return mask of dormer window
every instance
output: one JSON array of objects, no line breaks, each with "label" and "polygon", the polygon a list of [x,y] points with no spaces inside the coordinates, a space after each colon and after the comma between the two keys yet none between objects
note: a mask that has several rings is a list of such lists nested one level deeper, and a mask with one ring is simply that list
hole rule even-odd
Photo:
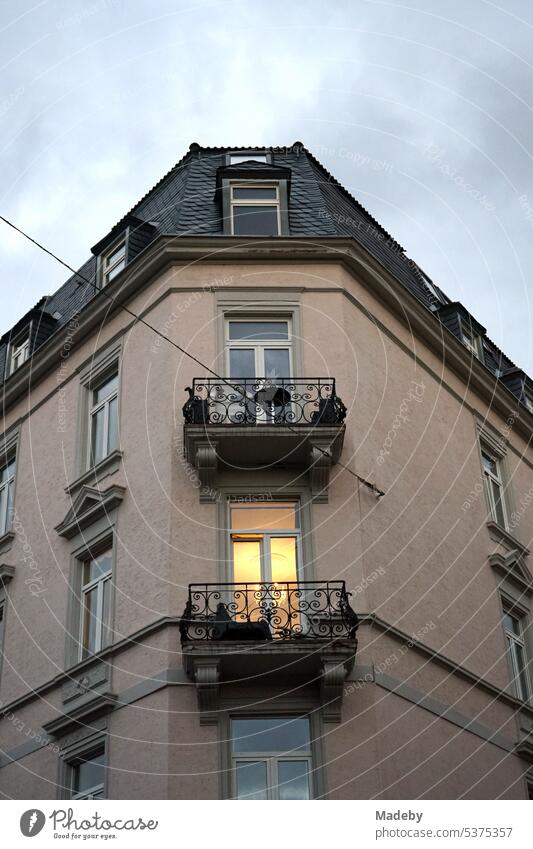
[{"label": "dormer window", "polygon": [[126,264],[126,240],[123,239],[112,247],[107,254],[102,257],[102,286],[106,286],[113,280],[115,276],[123,270]]},{"label": "dormer window", "polygon": [[482,350],[480,337],[476,334],[474,332],[463,320],[461,323],[461,334],[463,343],[476,358],[482,359]]},{"label": "dormer window", "polygon": [[533,392],[525,390],[523,394],[523,398],[522,398],[524,406],[527,408],[529,412],[533,414]]},{"label": "dormer window", "polygon": [[231,234],[236,235],[279,235],[281,230],[279,187],[278,183],[254,183],[250,181],[230,184],[231,200]]},{"label": "dormer window", "polygon": [[9,365],[9,373],[11,374],[17,369],[28,359],[30,351],[30,346],[29,331],[26,332],[19,336],[10,344]]}]

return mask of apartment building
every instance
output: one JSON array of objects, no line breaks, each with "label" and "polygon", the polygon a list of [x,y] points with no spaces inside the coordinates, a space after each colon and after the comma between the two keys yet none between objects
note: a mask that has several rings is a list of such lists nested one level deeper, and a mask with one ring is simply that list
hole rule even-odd
[{"label": "apartment building", "polygon": [[531,572],[533,383],[490,339],[485,328],[458,302],[444,293],[302,143],[280,148],[201,147],[197,144],[91,249],[91,257],[54,295],[44,297],[0,339],[2,418],[0,436],[0,795],[17,799],[459,799],[528,799],[533,792],[532,581]]}]

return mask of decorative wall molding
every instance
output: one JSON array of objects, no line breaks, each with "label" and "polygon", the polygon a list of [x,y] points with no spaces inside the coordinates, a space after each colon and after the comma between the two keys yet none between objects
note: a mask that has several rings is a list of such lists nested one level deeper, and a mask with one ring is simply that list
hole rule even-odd
[{"label": "decorative wall molding", "polygon": [[103,517],[109,515],[122,501],[126,492],[125,488],[115,484],[103,491],[86,485],[82,486],[65,517],[61,523],[55,527],[56,532],[62,537],[69,539],[75,536],[81,531]]}]

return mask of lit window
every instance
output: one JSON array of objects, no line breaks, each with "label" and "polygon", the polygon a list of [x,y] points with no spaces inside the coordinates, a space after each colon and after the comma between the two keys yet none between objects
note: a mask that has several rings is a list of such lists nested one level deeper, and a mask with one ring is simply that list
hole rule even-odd
[{"label": "lit window", "polygon": [[507,527],[506,516],[506,509],[504,497],[504,489],[501,470],[501,462],[483,448],[482,451],[482,461],[486,495],[492,520],[496,522],[505,529]]},{"label": "lit window", "polygon": [[[299,621],[292,609],[290,593],[296,588],[288,586],[298,580],[298,555],[300,548],[300,536],[297,506],[294,502],[272,502],[266,505],[231,503],[231,542],[234,583],[247,585],[242,591],[242,604],[246,606],[246,620],[258,620],[264,617],[264,605],[274,604],[277,609],[273,621],[273,636],[286,629],[298,631]],[[291,607],[292,619],[289,611]]]},{"label": "lit window", "polygon": [[268,718],[235,718],[231,720],[233,797],[240,800],[307,800],[312,798],[312,763],[310,726],[308,717],[272,717]]},{"label": "lit window", "polygon": [[102,285],[105,286],[112,281],[117,274],[124,269],[126,262],[126,243],[125,240],[120,243],[111,249],[109,253],[103,257],[102,264]]},{"label": "lit window", "polygon": [[9,373],[11,374],[23,364],[29,358],[30,346],[29,335],[25,333],[25,335],[10,343],[9,368]]},{"label": "lit window", "polygon": [[14,457],[0,468],[0,537],[4,535],[11,527],[13,512],[14,484],[15,478],[15,459]]},{"label": "lit window", "polygon": [[69,763],[70,775],[70,798],[80,800],[102,799],[104,796],[104,787],[106,763],[106,758],[104,750],[98,750],[91,754],[77,759]]},{"label": "lit window", "polygon": [[506,640],[508,657],[512,675],[513,685],[517,697],[524,701],[529,699],[530,690],[528,678],[526,653],[524,636],[523,631],[523,616],[517,616],[515,612],[511,613],[508,609],[504,609],[503,622]]},{"label": "lit window", "polygon": [[94,466],[118,447],[118,372],[91,388],[91,405],[89,418],[90,422],[89,455],[89,464]]},{"label": "lit window", "polygon": [[252,153],[238,153],[234,154],[230,154],[230,164],[232,165],[239,164],[245,162],[251,161],[263,163],[267,164],[267,158],[266,154]]},{"label": "lit window", "polygon": [[248,182],[230,185],[231,199],[231,232],[235,235],[280,235],[280,213],[279,190],[278,184],[264,184]]},{"label": "lit window", "polygon": [[112,567],[112,550],[110,549],[95,557],[89,559],[81,564],[82,573],[81,590],[80,643],[80,660],[90,655],[98,653],[109,643],[110,619],[110,602]]}]

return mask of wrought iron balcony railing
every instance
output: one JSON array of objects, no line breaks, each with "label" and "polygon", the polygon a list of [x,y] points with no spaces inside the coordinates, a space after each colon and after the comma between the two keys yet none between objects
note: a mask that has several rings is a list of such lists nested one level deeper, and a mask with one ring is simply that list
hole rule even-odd
[{"label": "wrought iron balcony railing", "polygon": [[180,625],[181,641],[292,640],[307,638],[318,640],[330,640],[355,637],[358,624],[357,616],[350,605],[344,580],[321,582],[281,582],[202,584],[190,584],[188,599]]},{"label": "wrought iron balcony railing", "polygon": [[194,379],[192,387],[187,387],[190,396],[183,408],[184,421],[189,424],[230,425],[252,425],[268,424],[292,426],[297,425],[340,425],[346,417],[346,407],[336,393],[335,378],[243,378],[222,380],[216,378]]}]

